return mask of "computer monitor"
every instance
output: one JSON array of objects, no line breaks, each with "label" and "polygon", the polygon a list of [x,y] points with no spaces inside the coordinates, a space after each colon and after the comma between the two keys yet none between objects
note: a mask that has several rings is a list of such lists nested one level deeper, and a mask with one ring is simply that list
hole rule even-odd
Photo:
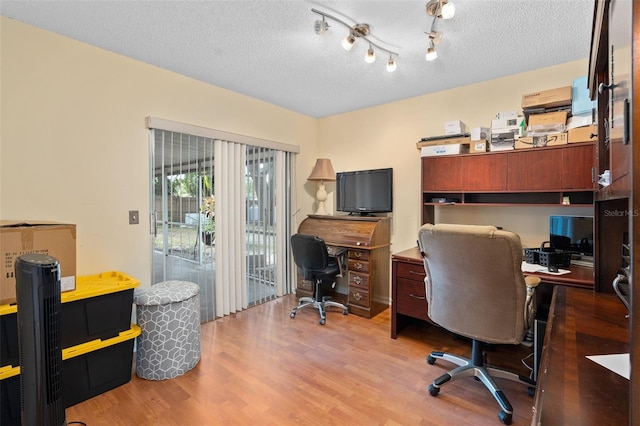
[{"label": "computer monitor", "polygon": [[551,215],[549,223],[551,245],[557,250],[565,251],[587,256],[593,256],[593,217],[587,216]]}]

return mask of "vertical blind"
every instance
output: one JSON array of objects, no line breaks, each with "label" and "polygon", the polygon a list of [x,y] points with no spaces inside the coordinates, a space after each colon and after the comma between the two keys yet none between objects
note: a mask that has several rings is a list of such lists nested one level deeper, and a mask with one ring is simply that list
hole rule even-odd
[{"label": "vertical blind", "polygon": [[[199,182],[198,203],[203,202],[208,176],[213,180],[212,191],[215,198],[215,241],[212,249],[203,244],[198,246],[213,253],[215,258],[213,267],[202,268],[204,273],[187,275],[190,281],[197,280],[201,288],[201,304],[208,312],[203,321],[237,312],[250,306],[290,293],[294,287],[295,276],[289,243],[290,234],[295,231],[295,193],[292,189],[295,178],[295,156],[299,147],[151,117],[147,121],[155,142],[151,148],[152,182],[158,178],[158,163],[166,170],[169,163],[178,163],[184,168],[184,157],[176,162],[176,152],[202,152],[202,157],[187,163],[200,165],[195,173],[203,175]],[[176,279],[190,267],[170,271],[171,276],[154,274],[154,282],[166,279]],[[171,134],[172,144],[157,144],[160,134],[164,137]],[[187,167],[173,172],[173,176],[189,174],[192,170]],[[151,201],[152,213],[157,206],[155,189]],[[169,222],[164,215],[158,223],[165,228]],[[165,172],[162,178],[163,193],[167,189]],[[171,255],[164,252],[163,264],[167,264],[166,257]],[[180,212],[180,218],[194,214]],[[154,252],[154,261],[159,257]],[[202,215],[195,214],[201,220]]]}]

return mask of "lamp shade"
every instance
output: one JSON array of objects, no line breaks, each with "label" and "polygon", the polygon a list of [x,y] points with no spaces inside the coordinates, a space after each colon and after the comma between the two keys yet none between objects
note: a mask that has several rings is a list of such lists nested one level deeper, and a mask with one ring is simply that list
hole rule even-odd
[{"label": "lamp shade", "polygon": [[330,160],[325,158],[318,158],[312,172],[311,173],[308,178],[308,180],[317,181],[336,181],[336,175],[333,168]]}]

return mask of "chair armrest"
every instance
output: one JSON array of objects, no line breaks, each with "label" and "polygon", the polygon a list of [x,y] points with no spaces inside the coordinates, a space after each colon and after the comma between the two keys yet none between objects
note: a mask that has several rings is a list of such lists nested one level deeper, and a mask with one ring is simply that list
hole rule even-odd
[{"label": "chair armrest", "polygon": [[524,308],[524,320],[526,329],[530,329],[533,324],[535,318],[537,305],[536,307],[535,289],[541,281],[540,277],[528,275],[530,276],[524,276],[527,289],[526,299]]}]

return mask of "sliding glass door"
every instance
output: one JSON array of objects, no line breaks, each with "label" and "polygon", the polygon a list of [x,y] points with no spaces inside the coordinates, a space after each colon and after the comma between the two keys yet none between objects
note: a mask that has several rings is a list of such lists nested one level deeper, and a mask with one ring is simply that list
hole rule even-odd
[{"label": "sliding glass door", "polygon": [[288,239],[291,233],[291,177],[293,169],[293,155],[276,149],[243,144],[160,129],[150,129],[150,141],[152,170],[150,174],[152,197],[152,247],[153,283],[169,280],[195,281],[200,287],[201,314],[203,322],[267,301],[291,291],[292,279],[287,266],[289,259]]}]

